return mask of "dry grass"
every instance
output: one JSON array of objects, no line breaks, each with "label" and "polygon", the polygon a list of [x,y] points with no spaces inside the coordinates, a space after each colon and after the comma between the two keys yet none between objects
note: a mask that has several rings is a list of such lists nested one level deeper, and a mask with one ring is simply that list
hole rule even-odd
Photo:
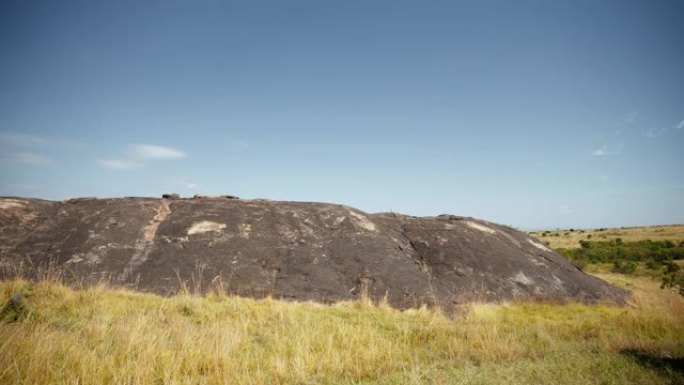
[{"label": "dry grass", "polygon": [[554,249],[563,248],[575,248],[580,247],[579,240],[602,241],[608,241],[620,238],[626,242],[645,240],[649,239],[655,241],[671,240],[677,242],[684,241],[684,225],[672,225],[670,226],[659,226],[643,227],[621,228],[606,229],[600,232],[598,229],[576,230],[572,231],[568,230],[559,230],[549,231],[548,236],[542,236],[543,230],[528,233],[543,242],[548,242],[549,246]]},{"label": "dry grass", "polygon": [[449,320],[437,310],[421,309],[402,312],[361,301],[326,306],[312,303],[292,303],[268,299],[255,300],[217,294],[202,297],[185,295],[168,298],[101,287],[73,290],[54,282],[31,283],[21,280],[0,282],[0,300],[5,304],[14,293],[22,294],[19,320],[0,320],[0,384],[427,384],[652,384],[682,382],[682,373],[644,364],[624,351],[637,351],[652,357],[684,357],[684,300],[672,291],[661,291],[652,280],[608,275],[604,277],[635,292],[629,307],[572,304],[566,305],[523,303],[465,305],[464,316]]}]

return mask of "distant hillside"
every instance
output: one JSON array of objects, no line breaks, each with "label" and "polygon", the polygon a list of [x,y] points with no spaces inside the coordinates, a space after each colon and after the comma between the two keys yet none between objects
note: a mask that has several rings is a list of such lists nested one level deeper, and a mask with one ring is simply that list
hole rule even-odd
[{"label": "distant hillside", "polygon": [[625,242],[631,242],[645,240],[661,241],[670,240],[674,242],[679,242],[684,241],[684,225],[665,225],[663,226],[633,227],[623,228],[611,228],[589,229],[583,230],[571,229],[529,232],[529,234],[541,241],[553,249],[566,248],[580,248],[580,240],[597,241],[604,241],[615,240],[620,238]]}]

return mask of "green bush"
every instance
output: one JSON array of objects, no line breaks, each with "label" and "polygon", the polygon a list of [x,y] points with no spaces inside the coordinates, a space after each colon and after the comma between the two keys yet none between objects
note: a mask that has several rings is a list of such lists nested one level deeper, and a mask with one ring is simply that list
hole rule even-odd
[{"label": "green bush", "polygon": [[580,240],[580,248],[568,249],[560,249],[557,251],[573,262],[582,260],[588,263],[612,263],[616,261],[622,261],[643,262],[654,261],[660,263],[673,260],[680,260],[684,259],[684,247],[676,245],[673,241],[656,241],[646,240],[635,242],[625,242],[621,239],[617,239],[612,241],[596,241]]},{"label": "green bush", "polygon": [[584,271],[588,264],[589,264],[587,261],[583,260],[580,260],[576,261],[571,262],[579,269],[583,271]]},{"label": "green bush", "polygon": [[0,321],[9,322],[14,322],[18,320],[25,314],[26,310],[22,302],[21,302],[19,294],[15,293],[5,305],[0,310]]},{"label": "green bush", "polygon": [[637,269],[637,265],[636,263],[631,261],[629,262],[624,262],[618,260],[613,262],[613,265],[612,272],[624,274],[633,274]]},{"label": "green bush", "polygon": [[648,268],[650,270],[658,270],[662,265],[662,264],[654,260],[650,260],[646,262],[646,268]]},{"label": "green bush", "polygon": [[674,262],[670,261],[666,263],[666,270],[663,276],[662,281],[661,288],[678,288],[679,294],[684,296],[684,272],[682,272],[682,268]]}]

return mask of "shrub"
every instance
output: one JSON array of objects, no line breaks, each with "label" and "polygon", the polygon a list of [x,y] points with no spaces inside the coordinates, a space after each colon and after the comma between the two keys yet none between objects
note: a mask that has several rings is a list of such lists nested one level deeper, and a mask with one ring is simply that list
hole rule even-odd
[{"label": "shrub", "polygon": [[589,263],[585,260],[577,260],[571,262],[579,269],[583,271],[584,271],[586,267]]},{"label": "shrub", "polygon": [[625,262],[617,260],[613,264],[612,272],[624,274],[633,274],[637,269],[637,264],[634,262]]},{"label": "shrub", "polygon": [[666,270],[664,274],[662,279],[661,288],[677,288],[680,295],[684,296],[684,274],[681,267],[675,263],[669,260],[666,265]]},{"label": "shrub", "polygon": [[9,300],[2,308],[0,311],[0,321],[9,322],[13,322],[18,320],[24,315],[26,310],[24,306],[21,301],[19,293],[15,293]]},{"label": "shrub", "polygon": [[651,270],[656,270],[660,268],[661,266],[662,265],[658,262],[654,260],[650,260],[646,262],[646,268],[650,269]]},{"label": "shrub", "polygon": [[580,240],[580,248],[574,249],[560,249],[557,251],[566,257],[574,261],[581,259],[585,260],[591,263],[612,263],[615,261],[626,261],[643,262],[654,261],[658,263],[671,260],[679,260],[684,259],[684,247],[671,247],[672,242],[646,240],[635,242],[625,242],[620,239],[612,241],[596,241]]}]

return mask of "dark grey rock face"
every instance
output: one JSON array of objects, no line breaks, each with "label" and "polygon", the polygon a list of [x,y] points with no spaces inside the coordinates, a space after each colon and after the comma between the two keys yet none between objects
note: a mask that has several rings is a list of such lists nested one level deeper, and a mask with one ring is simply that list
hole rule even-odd
[{"label": "dark grey rock face", "polygon": [[580,271],[565,259],[527,235],[507,227],[479,220],[448,215],[421,218],[388,213],[368,214],[349,207],[331,204],[209,198],[172,200],[147,198],[81,199],[59,202],[17,198],[0,198],[0,266],[5,276],[19,272],[34,275],[48,266],[61,269],[65,279],[88,284],[105,278],[119,285],[166,295],[177,292],[183,284],[204,290],[219,281],[234,294],[257,297],[271,295],[277,298],[328,302],[352,299],[366,291],[376,300],[386,296],[391,305],[402,308],[435,303],[446,307],[468,300],[538,299],[592,301],[625,301],[626,293]]}]

